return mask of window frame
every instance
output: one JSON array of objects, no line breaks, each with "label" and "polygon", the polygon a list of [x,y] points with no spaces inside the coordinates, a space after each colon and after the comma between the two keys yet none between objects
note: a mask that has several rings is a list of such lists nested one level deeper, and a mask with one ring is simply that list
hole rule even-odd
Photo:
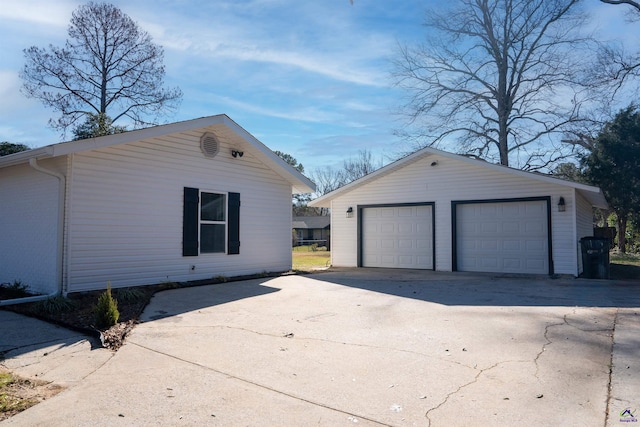
[{"label": "window frame", "polygon": [[[224,252],[200,252],[200,245],[201,189],[193,187],[183,187],[183,210],[182,233],[182,257],[197,257],[203,254],[221,254]],[[226,222],[225,232],[226,244],[226,255],[239,255],[241,244],[240,240],[241,230],[241,195],[239,192],[205,191],[203,193],[226,194],[226,212],[225,216]]]},{"label": "window frame", "polygon": [[[198,238],[199,246],[198,250],[199,254],[204,255],[222,254],[226,255],[228,252],[227,242],[229,237],[228,222],[228,199],[229,197],[228,192],[208,190],[199,190],[198,217]],[[224,225],[224,238],[222,244],[223,251],[203,251],[202,246],[203,246],[202,231],[203,225]],[[206,194],[219,195],[224,196],[223,205],[224,221],[216,220],[208,220],[202,219],[203,213],[202,206],[203,208],[203,195]]]}]

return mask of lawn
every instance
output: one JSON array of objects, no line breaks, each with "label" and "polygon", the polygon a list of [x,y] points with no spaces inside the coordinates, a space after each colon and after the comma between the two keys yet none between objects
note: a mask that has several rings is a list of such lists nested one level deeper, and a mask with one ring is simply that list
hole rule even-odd
[{"label": "lawn", "polygon": [[610,275],[612,279],[633,280],[640,280],[640,254],[625,254],[612,252],[610,256]]},{"label": "lawn", "polygon": [[294,271],[310,271],[328,267],[330,264],[330,252],[325,249],[327,248],[317,248],[314,250],[309,246],[301,246],[297,247],[294,247],[292,253],[292,262]]}]

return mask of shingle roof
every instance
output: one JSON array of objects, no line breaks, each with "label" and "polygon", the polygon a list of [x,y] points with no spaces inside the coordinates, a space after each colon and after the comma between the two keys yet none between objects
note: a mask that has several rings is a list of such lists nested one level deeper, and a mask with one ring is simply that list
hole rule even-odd
[{"label": "shingle roof", "polygon": [[324,229],[330,227],[330,216],[312,216],[308,217],[293,217],[292,224],[292,228],[297,229]]}]

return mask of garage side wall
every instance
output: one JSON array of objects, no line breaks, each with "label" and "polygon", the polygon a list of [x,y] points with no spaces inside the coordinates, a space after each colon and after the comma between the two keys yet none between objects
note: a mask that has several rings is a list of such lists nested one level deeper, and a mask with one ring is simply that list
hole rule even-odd
[{"label": "garage side wall", "polygon": [[[26,164],[0,169],[0,283],[13,283],[18,280],[34,292],[46,294],[54,292],[58,289],[58,259],[59,251],[58,240],[60,223],[59,218],[59,197],[60,185],[57,178],[36,171]],[[42,166],[53,167],[53,162],[39,162]]]},{"label": "garage side wall", "polygon": [[[346,218],[346,208],[367,204],[434,202],[436,261],[436,270],[452,271],[452,244],[451,201],[489,200],[534,197],[550,197],[551,205],[552,248],[555,273],[575,275],[577,262],[575,251],[575,216],[571,213],[575,206],[573,188],[518,176],[438,155],[429,155],[415,161],[341,195],[332,200],[332,263],[336,266],[357,266],[357,217]],[[558,212],[557,204],[560,197],[565,197],[566,212]]]},{"label": "garage side wall", "polygon": [[575,242],[576,246],[576,255],[578,262],[578,267],[577,276],[583,272],[582,257],[580,241],[581,238],[586,237],[593,236],[593,209],[590,203],[576,191],[576,207],[577,229],[577,237]]},{"label": "garage side wall", "polygon": [[[226,127],[211,127],[220,142],[219,153],[213,158],[207,158],[201,153],[199,140],[203,132],[190,132],[111,147],[74,155],[70,215],[69,247],[70,257],[68,291],[72,292],[102,288],[109,282],[115,287],[144,285],[172,281],[184,281],[276,271],[285,271],[291,269],[291,185],[252,156],[249,149],[239,147]],[[240,254],[213,253],[182,256],[184,187],[212,193],[240,193]],[[242,157],[232,158],[231,149],[245,150]]]}]

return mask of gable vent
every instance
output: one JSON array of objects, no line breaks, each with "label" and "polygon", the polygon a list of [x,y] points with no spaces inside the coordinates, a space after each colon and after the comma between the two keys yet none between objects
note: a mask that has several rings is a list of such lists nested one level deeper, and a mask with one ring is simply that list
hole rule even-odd
[{"label": "gable vent", "polygon": [[200,138],[200,143],[201,149],[205,156],[213,158],[218,154],[219,150],[219,143],[217,139],[214,134],[210,133],[206,133]]}]

